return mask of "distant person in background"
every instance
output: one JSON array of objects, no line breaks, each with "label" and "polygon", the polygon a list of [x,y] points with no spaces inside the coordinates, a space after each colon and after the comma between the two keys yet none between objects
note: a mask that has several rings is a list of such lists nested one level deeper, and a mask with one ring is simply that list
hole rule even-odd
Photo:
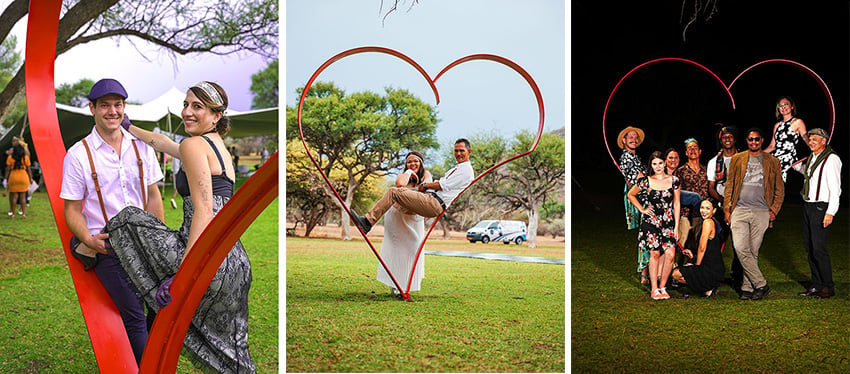
[{"label": "distant person in background", "polygon": [[173,209],[177,209],[177,204],[175,198],[178,193],[176,179],[176,174],[180,171],[181,167],[181,162],[180,158],[172,157],[172,172],[171,174],[173,186],[173,192],[170,201],[170,203]]},{"label": "distant person in background", "polygon": [[807,132],[808,144],[812,152],[807,162],[796,165],[793,169],[803,174],[804,178],[804,185],[801,193],[804,200],[803,231],[803,239],[811,272],[811,285],[807,290],[798,294],[802,296],[813,296],[821,298],[828,298],[835,295],[830,256],[827,250],[827,241],[829,232],[838,209],[841,190],[841,172],[842,162],[827,143],[829,137],[824,129],[816,128]]},{"label": "distant person in background", "polygon": [[260,153],[261,155],[261,159],[260,163],[261,165],[265,163],[265,162],[269,157],[269,152],[267,148],[265,147],[263,147]]},{"label": "distant person in background", "polygon": [[777,101],[775,109],[775,114],[777,121],[773,129],[773,136],[770,143],[764,150],[779,159],[782,170],[782,177],[784,183],[786,181],[788,169],[798,160],[796,145],[802,140],[807,144],[806,126],[803,120],[796,117],[796,105],[788,96],[782,96]]},{"label": "distant person in background", "polygon": [[230,147],[230,152],[232,156],[234,172],[235,171],[238,176],[239,170],[238,166],[239,164],[239,154],[235,145]]},{"label": "distant person in background", "polygon": [[5,177],[7,181],[7,188],[9,196],[10,208],[8,215],[13,218],[17,203],[20,207],[18,211],[21,217],[26,218],[26,197],[28,188],[32,180],[32,174],[30,168],[30,161],[23,147],[19,144],[15,144],[12,148],[12,154],[7,157]]}]

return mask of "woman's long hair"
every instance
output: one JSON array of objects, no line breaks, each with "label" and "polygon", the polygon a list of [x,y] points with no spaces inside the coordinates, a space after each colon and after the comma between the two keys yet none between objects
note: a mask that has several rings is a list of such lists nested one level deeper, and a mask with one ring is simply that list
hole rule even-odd
[{"label": "woman's long hair", "polygon": [[19,143],[13,146],[12,158],[15,162],[14,163],[13,169],[24,169],[25,167],[23,162],[25,155],[25,151]]},{"label": "woman's long hair", "polygon": [[787,96],[781,96],[776,102],[775,111],[775,115],[777,119],[777,121],[782,121],[783,117],[779,109],[779,103],[784,99],[789,101],[791,108],[792,106],[791,113],[792,117],[796,117],[797,116],[796,109],[796,105],[794,101],[794,100]]},{"label": "woman's long hair", "polygon": [[412,155],[416,156],[420,161],[420,167],[416,175],[420,184],[423,180],[426,170],[424,163],[424,159],[423,155],[419,152],[415,151],[410,151],[404,158],[404,168],[403,172],[409,169],[406,164],[408,158]]},{"label": "woman's long hair", "polygon": [[663,163],[664,161],[664,172],[666,175],[666,159],[665,154],[660,151],[654,151],[649,157],[647,161],[647,176],[651,176],[655,174],[654,170],[652,167],[652,163],[653,159],[660,159]]}]

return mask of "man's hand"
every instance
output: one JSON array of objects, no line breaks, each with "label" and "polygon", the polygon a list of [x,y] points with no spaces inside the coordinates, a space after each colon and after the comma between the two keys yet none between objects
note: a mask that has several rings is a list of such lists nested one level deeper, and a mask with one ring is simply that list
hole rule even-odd
[{"label": "man's hand", "polygon": [[724,219],[727,225],[730,225],[731,223],[731,212],[727,211],[725,211],[724,214]]},{"label": "man's hand", "polygon": [[426,188],[426,184],[424,183],[422,183],[417,186],[417,190],[420,192],[425,192]]},{"label": "man's hand", "polygon": [[826,228],[832,223],[833,219],[833,215],[827,214],[825,214],[825,216],[823,220],[823,227]]},{"label": "man's hand", "polygon": [[86,239],[84,243],[87,247],[96,251],[102,254],[109,254],[106,245],[106,241],[109,237],[109,233],[100,233],[91,236]]}]

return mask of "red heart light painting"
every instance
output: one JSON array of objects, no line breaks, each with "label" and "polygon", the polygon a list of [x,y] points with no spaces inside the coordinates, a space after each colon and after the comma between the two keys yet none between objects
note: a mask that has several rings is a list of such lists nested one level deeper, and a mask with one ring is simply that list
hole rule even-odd
[{"label": "red heart light painting", "polygon": [[[496,168],[515,159],[531,153],[537,146],[542,135],[544,123],[544,106],[541,92],[530,74],[517,64],[503,57],[489,54],[479,54],[463,57],[447,65],[432,79],[422,67],[412,59],[397,51],[382,47],[359,47],[342,52],[329,59],[318,68],[310,78],[304,88],[299,102],[297,115],[300,137],[308,155],[326,182],[330,185],[336,197],[342,204],[350,215],[350,209],[332,186],[330,181],[323,171],[306,144],[301,121],[302,107],[309,89],[317,78],[327,67],[340,60],[353,55],[365,53],[382,53],[400,59],[408,64],[417,71],[427,81],[433,92],[438,105],[440,101],[436,83],[444,74],[453,68],[466,62],[482,60],[489,61],[504,65],[523,77],[535,95],[539,111],[539,118],[536,139],[529,150],[513,156],[494,165],[478,175],[467,188]],[[368,245],[397,288],[405,300],[409,300],[409,292],[414,272],[416,268],[416,261],[412,266],[406,287],[401,287],[396,279],[384,262],[380,255],[362,229],[357,226]],[[434,221],[426,233],[418,249],[414,258],[418,259],[430,234],[445,212],[444,210]],[[466,190],[465,188],[458,196]]]},{"label": "red heart light painting", "polygon": [[[171,373],[175,372],[184,337],[202,297],[214,275],[233,245],[256,218],[278,196],[278,153],[275,153],[249,180],[244,183],[209,225],[184,260],[174,279],[171,290],[174,301],[168,306],[160,310],[150,332],[141,365],[137,366],[118,311],[93,272],[84,272],[81,262],[72,259],[67,245],[65,252],[100,373]],[[43,176],[61,240],[67,244],[71,235],[64,218],[63,202],[59,195],[65,149],[59,129],[55,98],[54,73],[55,48],[62,0],[30,2],[25,63],[27,106],[33,143],[39,157]]]},{"label": "red heart light painting", "polygon": [[783,59],[775,59],[765,60],[752,65],[744,70],[735,77],[728,86],[713,71],[698,63],[687,59],[679,58],[659,58],[641,64],[631,70],[619,80],[610,94],[604,110],[602,128],[604,142],[609,155],[617,168],[621,169],[612,153],[606,132],[608,115],[609,108],[618,90],[628,77],[646,67],[661,63],[683,63],[694,68],[695,74],[707,74],[718,84],[715,86],[724,91],[728,97],[732,110],[736,109],[732,89],[737,81],[744,75],[756,68],[766,65],[773,64],[780,64],[801,70],[817,81],[818,84],[824,93],[829,105],[829,127],[828,131],[831,139],[835,122],[835,108],[832,96],[828,87],[821,77],[811,69],[800,63],[794,61]]}]

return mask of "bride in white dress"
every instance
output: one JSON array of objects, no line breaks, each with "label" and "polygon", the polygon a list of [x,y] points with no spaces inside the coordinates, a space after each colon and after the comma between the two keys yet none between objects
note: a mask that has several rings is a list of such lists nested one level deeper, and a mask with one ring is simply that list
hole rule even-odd
[{"label": "bride in white dress", "polygon": [[[424,218],[418,215],[402,212],[396,204],[384,214],[384,236],[380,251],[381,257],[400,286],[406,289],[415,257],[424,236]],[[413,150],[406,157],[405,168],[396,180],[396,186],[413,188],[420,183],[429,183],[433,182],[431,174],[425,168],[422,154]],[[419,253],[419,259],[415,262],[416,267],[410,287],[410,291],[418,291],[424,274],[424,251]],[[378,262],[377,280],[389,286],[393,294],[400,294],[383,266]]]}]

